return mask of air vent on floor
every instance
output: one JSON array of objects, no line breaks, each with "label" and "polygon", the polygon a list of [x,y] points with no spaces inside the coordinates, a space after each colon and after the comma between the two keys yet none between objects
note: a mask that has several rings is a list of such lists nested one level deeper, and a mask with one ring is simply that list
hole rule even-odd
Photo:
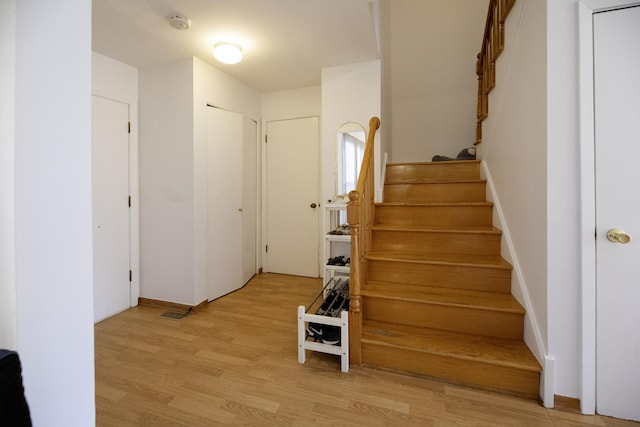
[{"label": "air vent on floor", "polygon": [[184,319],[182,318],[186,317],[189,312],[190,311],[168,311],[161,314],[161,317],[177,320]]}]

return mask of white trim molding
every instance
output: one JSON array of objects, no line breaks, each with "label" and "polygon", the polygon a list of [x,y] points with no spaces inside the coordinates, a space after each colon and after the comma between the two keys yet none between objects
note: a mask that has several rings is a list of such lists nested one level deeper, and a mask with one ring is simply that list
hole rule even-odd
[{"label": "white trim molding", "polygon": [[545,407],[552,408],[554,404],[554,366],[555,358],[548,355],[532,305],[520,264],[516,254],[515,248],[503,212],[489,169],[485,160],[481,160],[481,176],[487,180],[488,199],[494,203],[494,216],[497,220],[496,226],[502,230],[502,237],[503,241],[502,250],[503,257],[507,258],[512,265],[512,292],[518,301],[526,309],[524,339],[543,369],[540,382],[540,395]]},{"label": "white trim molding", "polygon": [[546,355],[544,357],[543,371],[541,377],[540,394],[545,408],[553,408],[555,404],[555,357]]}]

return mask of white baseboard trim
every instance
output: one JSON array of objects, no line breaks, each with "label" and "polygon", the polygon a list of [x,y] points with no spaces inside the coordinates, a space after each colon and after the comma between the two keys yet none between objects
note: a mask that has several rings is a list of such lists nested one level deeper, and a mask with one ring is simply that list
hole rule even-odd
[{"label": "white baseboard trim", "polygon": [[542,399],[544,407],[549,408],[554,408],[555,404],[554,384],[555,376],[555,357],[546,355],[544,359],[543,370],[541,374],[540,396]]},{"label": "white baseboard trim", "polygon": [[[553,375],[555,359],[547,354],[546,348],[534,313],[524,277],[511,238],[508,225],[504,216],[498,195],[495,189],[491,175],[486,162],[481,160],[481,174],[487,181],[487,198],[494,203],[494,225],[502,231],[502,256],[511,263],[513,267],[511,289],[514,296],[526,310],[524,336],[524,340],[542,367],[540,395],[545,407],[553,407],[554,386]],[[549,366],[546,365],[549,360]]]}]

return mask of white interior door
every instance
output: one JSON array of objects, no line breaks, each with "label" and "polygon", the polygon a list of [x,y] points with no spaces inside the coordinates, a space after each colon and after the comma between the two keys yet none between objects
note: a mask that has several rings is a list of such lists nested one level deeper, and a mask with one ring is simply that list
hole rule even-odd
[{"label": "white interior door", "polygon": [[207,110],[207,229],[208,288],[209,300],[218,298],[241,287],[244,283],[242,279],[242,245],[243,241],[242,218],[242,192],[243,188],[242,179],[243,115],[216,108],[210,107]]},{"label": "white interior door", "polygon": [[244,116],[243,121],[243,145],[242,154],[243,158],[242,179],[243,186],[242,193],[242,234],[243,238],[242,251],[242,276],[243,284],[247,283],[256,273],[257,267],[257,185],[258,168],[257,157],[257,145],[258,141],[257,134],[257,122]]},{"label": "white interior door", "polygon": [[269,272],[312,277],[319,277],[319,245],[318,228],[319,210],[318,187],[318,117],[310,117],[288,120],[267,122],[267,231],[267,242],[266,265]]},{"label": "white interior door", "polygon": [[94,320],[97,322],[124,310],[130,307],[130,252],[129,197],[129,135],[128,131],[129,113],[129,106],[123,103],[92,95],[92,142],[93,238],[94,302]]},{"label": "white interior door", "polygon": [[[594,49],[596,168],[596,195],[597,309],[596,320],[597,345],[596,362],[597,368],[596,411],[601,414],[640,421],[640,271],[637,267],[640,257],[640,139],[640,7],[594,14]],[[627,243],[610,242],[607,237],[607,232],[613,229],[623,229],[632,239]],[[622,234],[618,234],[623,242],[627,239]]]}]

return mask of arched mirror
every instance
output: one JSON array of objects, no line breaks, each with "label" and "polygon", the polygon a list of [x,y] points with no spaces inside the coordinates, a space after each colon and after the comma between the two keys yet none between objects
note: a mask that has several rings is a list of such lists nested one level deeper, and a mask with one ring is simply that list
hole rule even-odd
[{"label": "arched mirror", "polygon": [[336,193],[339,195],[345,195],[356,188],[358,174],[362,164],[365,146],[365,128],[358,123],[348,122],[339,127],[337,134],[337,186]]}]

